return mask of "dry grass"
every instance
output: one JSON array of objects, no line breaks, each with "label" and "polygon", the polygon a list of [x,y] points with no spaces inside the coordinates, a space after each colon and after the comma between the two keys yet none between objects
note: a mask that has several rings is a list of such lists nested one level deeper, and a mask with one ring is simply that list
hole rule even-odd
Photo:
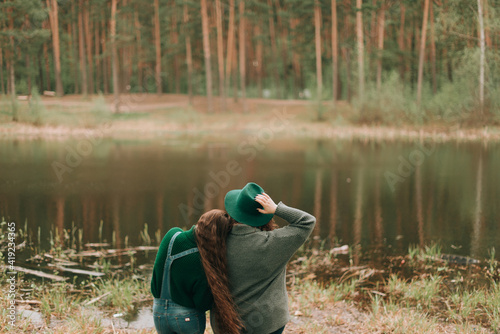
[{"label": "dry grass", "polygon": [[[434,246],[422,250],[410,249],[408,256],[388,257],[382,271],[368,265],[352,267],[341,261],[342,254],[337,256],[321,251],[307,251],[291,263],[288,269],[289,308],[292,319],[286,326],[286,334],[334,333],[499,333],[500,323],[500,267],[498,261],[493,258],[477,265],[456,265],[449,263],[433,263],[439,256],[439,250]],[[91,280],[78,285],[69,283],[41,284],[20,275],[18,285],[33,288],[30,298],[40,303],[32,306],[24,304],[17,309],[20,313],[22,309],[38,311],[42,316],[42,322],[36,323],[24,317],[17,317],[16,328],[8,327],[7,311],[3,307],[0,313],[0,333],[155,333],[153,326],[142,331],[114,327],[112,313],[136,313],[139,307],[151,308],[152,300],[148,280],[136,275]],[[3,272],[0,276],[0,289],[5,290],[6,276]],[[90,305],[85,305],[89,300],[106,295]],[[2,295],[2,304],[6,305],[6,298]],[[212,333],[208,323],[206,334]],[[469,280],[482,283],[468,284]]]}]

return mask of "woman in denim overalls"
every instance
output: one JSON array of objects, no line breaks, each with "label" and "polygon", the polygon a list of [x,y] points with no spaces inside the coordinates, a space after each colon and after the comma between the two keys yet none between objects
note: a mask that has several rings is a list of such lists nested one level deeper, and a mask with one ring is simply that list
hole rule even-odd
[{"label": "woman in denim overalls", "polygon": [[226,237],[231,230],[234,222],[224,210],[211,210],[200,217],[198,224],[186,232],[177,227],[169,230],[162,241],[155,261],[151,283],[151,290],[154,296],[153,314],[156,330],[161,334],[203,334],[206,326],[206,318],[205,313],[209,308],[218,319],[220,326],[224,328],[224,333],[231,334],[238,334],[242,328],[241,322],[235,308],[228,286],[226,259]]}]

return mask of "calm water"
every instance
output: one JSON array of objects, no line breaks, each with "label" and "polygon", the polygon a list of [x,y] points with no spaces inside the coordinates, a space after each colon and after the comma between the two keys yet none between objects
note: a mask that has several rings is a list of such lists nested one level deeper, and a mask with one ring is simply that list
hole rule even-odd
[{"label": "calm water", "polygon": [[0,215],[23,226],[25,222],[35,236],[40,226],[42,242],[47,243],[50,229],[69,229],[73,225],[83,229],[83,240],[98,242],[100,220],[103,221],[103,238],[111,241],[114,230],[117,246],[122,247],[126,236],[131,244],[141,244],[140,233],[147,222],[151,239],[159,228],[162,234],[174,226],[191,226],[204,211],[213,208],[223,208],[223,197],[228,190],[241,187],[248,181],[258,182],[276,200],[312,213],[319,219],[312,244],[330,246],[335,242],[343,244],[361,244],[362,248],[389,247],[397,252],[406,252],[409,244],[425,245],[433,241],[440,242],[446,252],[487,258],[489,250],[500,243],[500,214],[498,210],[500,190],[500,144],[478,144],[383,143],[324,140],[253,141],[251,134],[230,141],[186,139],[168,139],[153,141],[72,140],[60,142],[0,140]]}]

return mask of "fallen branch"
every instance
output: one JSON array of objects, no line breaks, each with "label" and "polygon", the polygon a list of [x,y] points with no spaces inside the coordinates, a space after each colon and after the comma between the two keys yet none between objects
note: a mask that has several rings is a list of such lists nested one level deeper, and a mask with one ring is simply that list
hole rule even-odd
[{"label": "fallen branch", "polygon": [[88,247],[90,248],[93,247],[108,247],[111,245],[108,243],[88,243],[83,246]]},{"label": "fallen branch", "polygon": [[39,305],[43,304],[39,301],[37,300],[16,300],[14,301],[18,304],[22,304]]},{"label": "fallen branch", "polygon": [[109,295],[110,294],[112,293],[110,292],[108,292],[98,297],[92,299],[86,303],[84,304],[86,305],[90,305],[103,298]]},{"label": "fallen branch", "polygon": [[52,265],[54,266],[54,269],[59,270],[65,272],[69,272],[82,275],[96,276],[97,277],[103,276],[106,274],[99,272],[89,271],[85,270],[69,268],[64,267],[56,265]]},{"label": "fallen branch", "polygon": [[[17,272],[24,272],[24,273],[40,277],[45,278],[51,279],[55,281],[64,281],[68,279],[68,278],[50,274],[40,271],[29,269],[17,266],[14,266],[13,269]],[[2,265],[2,270],[4,270],[8,268]]]}]

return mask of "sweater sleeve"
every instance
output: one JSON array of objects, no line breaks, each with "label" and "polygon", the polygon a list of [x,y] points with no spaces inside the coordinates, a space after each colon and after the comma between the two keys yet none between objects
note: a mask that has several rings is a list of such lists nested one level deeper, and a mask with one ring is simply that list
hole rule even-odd
[{"label": "sweater sleeve", "polygon": [[270,231],[268,241],[273,253],[275,260],[282,263],[286,263],[307,239],[311,233],[315,226],[316,218],[310,214],[301,210],[287,206],[280,201],[276,210],[275,215],[287,221],[290,225]]}]

